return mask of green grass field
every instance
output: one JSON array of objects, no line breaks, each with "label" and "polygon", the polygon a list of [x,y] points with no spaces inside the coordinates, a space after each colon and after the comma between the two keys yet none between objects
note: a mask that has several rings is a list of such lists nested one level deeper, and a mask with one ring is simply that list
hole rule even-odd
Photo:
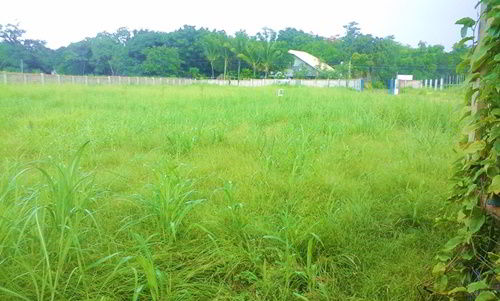
[{"label": "green grass field", "polygon": [[450,186],[451,163],[456,159],[453,150],[458,134],[458,114],[461,90],[438,92],[421,90],[409,91],[397,97],[374,91],[357,92],[348,90],[286,87],[284,97],[276,97],[276,87],[248,88],[204,86],[167,87],[0,86],[0,300],[419,300],[418,285],[429,278],[435,254],[453,233],[442,227],[434,227],[434,219],[445,213]]}]

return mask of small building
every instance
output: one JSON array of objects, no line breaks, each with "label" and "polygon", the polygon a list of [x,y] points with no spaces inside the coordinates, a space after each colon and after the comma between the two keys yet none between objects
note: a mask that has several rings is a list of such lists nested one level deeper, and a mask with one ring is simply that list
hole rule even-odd
[{"label": "small building", "polygon": [[291,69],[287,70],[286,77],[294,77],[300,73],[306,77],[317,77],[321,71],[335,71],[332,67],[327,64],[322,62],[316,57],[308,53],[303,51],[293,50],[289,50],[288,53],[294,56],[294,61]]},{"label": "small building", "polygon": [[405,88],[409,87],[414,88],[420,88],[423,86],[422,85],[421,81],[413,79],[413,75],[403,75],[399,74],[396,78],[398,81],[399,87],[401,88]]}]

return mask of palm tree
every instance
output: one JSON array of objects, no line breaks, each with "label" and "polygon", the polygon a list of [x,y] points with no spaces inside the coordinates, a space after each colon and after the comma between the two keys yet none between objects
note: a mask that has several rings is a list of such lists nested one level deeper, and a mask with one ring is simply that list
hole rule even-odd
[{"label": "palm tree", "polygon": [[247,47],[248,40],[248,36],[246,32],[243,30],[241,30],[235,33],[235,37],[232,41],[232,46],[231,50],[236,56],[238,60],[238,83],[239,85],[241,66],[241,60],[244,59],[245,52]]},{"label": "palm tree", "polygon": [[255,79],[256,75],[256,71],[261,61],[261,48],[262,48],[259,42],[254,39],[247,41],[247,43],[244,52],[237,56],[247,62],[248,64],[252,66],[253,70],[253,76]]},{"label": "palm tree", "polygon": [[204,54],[207,59],[210,63],[211,67],[212,77],[210,78],[214,79],[215,78],[214,73],[214,63],[220,56],[220,45],[216,35],[211,33],[209,33],[204,37],[203,46],[204,50]]},{"label": "palm tree", "polygon": [[223,79],[226,80],[227,69],[229,61],[231,57],[231,45],[230,40],[226,37],[224,36],[223,38],[221,50],[223,59],[224,59],[224,72]]},{"label": "palm tree", "polygon": [[262,32],[257,33],[257,37],[262,44],[260,58],[261,56],[261,64],[265,73],[265,78],[267,78],[269,72],[272,67],[278,60],[282,54],[277,45],[277,36],[276,32],[269,28],[264,27]]},{"label": "palm tree", "polygon": [[267,78],[269,72],[272,67],[282,55],[280,50],[277,47],[275,42],[271,42],[273,43],[268,43],[264,44],[264,47],[262,47],[261,60],[261,64],[265,73],[265,78]]}]

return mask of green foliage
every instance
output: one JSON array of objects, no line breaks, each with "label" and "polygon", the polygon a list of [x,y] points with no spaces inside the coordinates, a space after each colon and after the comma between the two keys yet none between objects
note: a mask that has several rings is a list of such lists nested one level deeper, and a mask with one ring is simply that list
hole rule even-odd
[{"label": "green foliage", "polygon": [[221,42],[219,36],[215,33],[210,33],[206,35],[205,35],[203,40],[204,54],[206,58],[210,63],[211,67],[211,78],[215,78],[214,68],[214,64],[216,60],[220,57],[221,57],[221,46],[222,48]]},{"label": "green foliage", "polygon": [[262,60],[261,54],[264,50],[263,51],[263,46],[257,40],[253,39],[250,39],[246,45],[246,49],[245,50],[240,56],[243,60],[247,62],[252,68],[253,72],[253,78],[256,78],[257,74],[257,68],[259,67]]},{"label": "green foliage", "polygon": [[265,74],[264,78],[268,77],[269,72],[283,54],[279,48],[277,38],[277,33],[272,30],[273,29],[268,28],[264,28],[262,32],[257,33],[257,36],[262,45],[260,49],[260,64]]},{"label": "green foliage", "polygon": [[191,67],[188,72],[191,78],[196,79],[202,78],[201,77],[200,71],[199,69],[195,67]]},{"label": "green foliage", "polygon": [[[468,70],[466,102],[462,118],[464,122],[463,137],[459,147],[462,157],[455,164],[455,184],[452,198],[462,206],[455,220],[460,227],[456,236],[449,240],[437,258],[441,261],[434,267],[433,273],[436,277],[434,288],[437,293],[448,296],[454,300],[460,297],[471,297],[477,300],[499,300],[498,287],[500,283],[500,259],[499,225],[500,215],[486,206],[488,200],[497,198],[500,191],[500,166],[499,162],[500,124],[500,65],[495,63],[495,58],[500,52],[500,8],[498,0],[485,0],[481,2],[484,7],[483,18],[488,25],[484,35],[476,46],[471,49],[464,60],[462,69]],[[468,17],[456,22],[463,25],[462,36],[467,39],[468,29],[475,26],[475,22]]]},{"label": "green foliage", "polygon": [[[8,24],[0,28],[0,70],[19,71],[23,60],[25,72],[39,71],[48,73],[54,70],[59,74],[131,75],[165,74],[181,77],[190,76],[189,68],[198,68],[202,77],[215,77],[221,74],[239,73],[241,69],[252,68],[254,78],[265,77],[271,73],[282,72],[289,68],[293,62],[293,56],[286,53],[291,49],[306,51],[332,66],[352,61],[353,74],[382,82],[394,77],[396,73],[413,74],[416,79],[433,78],[456,74],[455,69],[461,57],[468,49],[466,37],[448,53],[440,45],[427,45],[422,41],[417,48],[399,44],[392,36],[382,38],[363,34],[355,21],[344,26],[346,30],[344,36],[323,37],[292,28],[287,28],[278,32],[265,28],[254,36],[249,36],[243,29],[231,36],[224,32],[186,25],[172,32],[161,32],[146,30],[136,30],[130,31],[126,28],[120,28],[114,33],[102,32],[93,37],[82,40],[56,50],[45,48],[45,42],[22,38],[25,32],[16,25]],[[177,49],[180,62],[180,67],[165,71],[151,70],[151,65],[146,62],[146,49],[161,47]],[[470,20],[462,20],[465,32],[469,31]]]},{"label": "green foliage", "polygon": [[172,48],[164,46],[158,46],[156,47],[148,48],[142,51],[146,56],[146,58],[142,65],[143,72],[148,75],[163,76],[175,76],[180,70],[181,62],[178,50],[176,48]]}]

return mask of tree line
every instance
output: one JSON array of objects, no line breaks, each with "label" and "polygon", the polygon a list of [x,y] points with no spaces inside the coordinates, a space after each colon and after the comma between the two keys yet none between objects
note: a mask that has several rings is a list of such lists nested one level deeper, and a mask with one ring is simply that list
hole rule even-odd
[{"label": "tree line", "polygon": [[[15,24],[0,25],[0,70],[19,72],[37,72],[80,75],[163,76],[201,78],[254,78],[283,77],[286,69],[291,67],[294,58],[286,52],[291,49],[306,51],[333,67],[335,71],[319,74],[320,77],[336,78],[363,77],[369,80],[384,82],[398,74],[413,74],[416,79],[432,78],[453,75],[462,55],[467,52],[467,46],[457,43],[450,52],[446,52],[443,46],[420,42],[416,48],[396,42],[394,36],[380,37],[361,33],[358,23],[352,22],[344,26],[345,32],[343,36],[324,37],[293,28],[287,28],[278,32],[266,27],[253,36],[242,30],[230,35],[223,31],[186,25],[172,32],[165,32],[146,30],[131,30],[121,27],[114,33],[102,32],[96,35],[54,50],[46,47],[45,41],[24,38],[25,31]],[[294,76],[300,77],[300,72]]]}]

